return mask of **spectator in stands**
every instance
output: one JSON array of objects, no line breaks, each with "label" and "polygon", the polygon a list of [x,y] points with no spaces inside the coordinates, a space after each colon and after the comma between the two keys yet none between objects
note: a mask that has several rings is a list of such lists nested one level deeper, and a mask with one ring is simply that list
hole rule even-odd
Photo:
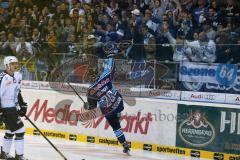
[{"label": "spectator in stands", "polygon": [[127,14],[127,10],[129,7],[129,2],[125,0],[118,0],[119,10],[120,14],[119,12],[119,15],[122,19],[124,22],[126,20]]},{"label": "spectator in stands", "polygon": [[148,9],[145,10],[144,19],[143,18],[144,22],[149,29],[151,29],[151,33],[154,34],[157,30],[158,26],[159,28],[160,23],[161,22],[157,19],[153,17],[152,16],[152,12]]},{"label": "spectator in stands", "polygon": [[219,1],[215,0],[213,0],[210,2],[209,9],[211,8],[216,12],[216,16],[221,16],[222,13],[221,12],[220,8]]},{"label": "spectator in stands", "polygon": [[144,49],[144,36],[142,32],[140,27],[139,26],[136,22],[137,21],[133,22],[133,43],[127,54],[128,58],[129,59],[135,61],[137,61],[142,62],[146,57],[146,55]]},{"label": "spectator in stands", "polygon": [[33,8],[28,8],[27,11],[27,13],[23,14],[23,18],[25,21],[26,25],[27,25],[29,30],[30,30],[38,26],[38,18],[36,14],[34,12]]},{"label": "spectator in stands", "polygon": [[98,3],[93,10],[93,14],[92,12],[94,24],[98,23],[97,22],[97,20],[98,16],[103,14],[103,10],[102,12],[100,5]]},{"label": "spectator in stands", "polygon": [[196,30],[193,34],[193,41],[195,41],[199,40],[199,34]]},{"label": "spectator in stands", "polygon": [[76,10],[77,10],[79,15],[85,13],[84,8],[83,10],[81,2],[74,2],[76,3],[72,3],[72,7],[70,3],[70,6],[71,8],[70,9],[69,16],[71,17],[73,15],[73,11]]},{"label": "spectator in stands", "polygon": [[191,10],[196,1],[197,0],[179,0],[179,2],[182,8],[183,8],[189,11]]},{"label": "spectator in stands", "polygon": [[161,19],[166,10],[166,3],[162,3],[161,0],[154,0],[156,1],[152,1],[151,4],[151,8],[153,8],[153,17],[154,17],[159,20],[163,20]]},{"label": "spectator in stands", "polygon": [[5,42],[7,39],[6,32],[4,30],[0,32],[0,38],[1,42]]},{"label": "spectator in stands", "polygon": [[208,8],[208,20],[210,24],[208,25],[212,26],[212,27],[216,32],[217,28],[217,27],[220,22],[220,16],[219,18],[220,14],[216,12],[216,11],[213,7],[209,7],[211,8]]},{"label": "spectator in stands", "polygon": [[19,39],[19,42],[16,48],[16,55],[20,61],[20,62],[24,62],[22,63],[25,65],[21,66],[20,72],[21,71],[23,76],[23,80],[34,80],[34,73],[29,70],[28,66],[29,66],[28,64],[32,61],[34,56],[33,53],[33,49],[31,43],[27,42],[26,43],[25,36],[23,35],[21,35]]},{"label": "spectator in stands", "polygon": [[39,15],[40,17],[40,14],[39,7],[37,5],[33,5],[33,14],[32,12],[34,18],[35,16],[36,20]]},{"label": "spectator in stands", "polygon": [[236,6],[237,5],[235,5],[233,0],[227,0],[227,5],[225,9],[224,15],[228,17],[229,18],[235,18],[233,17],[237,14],[238,10]]},{"label": "spectator in stands", "polygon": [[233,57],[232,56],[232,52],[231,54],[232,50],[230,49],[234,46],[229,45],[230,39],[229,34],[225,32],[221,32],[223,33],[219,34],[216,40],[217,46],[216,51],[217,57],[216,62],[219,63],[229,63]]},{"label": "spectator in stands", "polygon": [[0,31],[5,29],[5,26],[7,21],[9,17],[8,12],[7,14],[7,9],[5,9],[0,7]]},{"label": "spectator in stands", "polygon": [[6,35],[5,31],[1,31],[0,34],[0,53],[3,54],[7,54],[6,51],[6,47],[5,49],[4,44],[6,40]]},{"label": "spectator in stands", "polygon": [[21,12],[17,12],[19,13],[16,13],[15,17],[16,21],[16,25],[21,26],[22,22],[21,24],[22,18]]},{"label": "spectator in stands", "polygon": [[[93,35],[89,35],[87,38],[86,46],[84,47],[83,54],[89,54],[96,55],[98,57],[104,57],[104,54],[102,50],[102,45],[104,45],[100,42],[98,42],[98,38]],[[99,50],[98,52],[96,51]]]},{"label": "spectator in stands", "polygon": [[119,41],[119,36],[116,32],[116,31],[111,23],[109,23],[108,25],[107,23],[105,35],[106,37],[106,42],[112,41],[113,42],[118,43]]},{"label": "spectator in stands", "polygon": [[62,47],[63,47],[65,42],[66,42],[64,31],[64,26],[62,25],[61,24],[60,20],[56,20],[55,23],[55,30],[57,41],[57,51],[60,51]]},{"label": "spectator in stands", "polygon": [[16,55],[16,50],[18,42],[18,40],[14,35],[13,33],[9,32],[8,34],[7,41],[3,44],[3,48],[5,51],[6,56],[8,54],[12,55]]},{"label": "spectator in stands", "polygon": [[191,57],[191,60],[197,62],[203,62],[212,63],[216,61],[216,45],[214,41],[213,40],[209,40],[205,32],[200,32],[199,35],[199,40],[190,42],[188,41],[185,42],[185,45],[191,48],[192,51],[192,55],[195,55]]},{"label": "spectator in stands", "polygon": [[200,25],[202,23],[207,19],[208,10],[206,6],[206,0],[199,0],[197,1],[198,7],[193,10],[194,16],[194,21],[196,25],[196,27]]},{"label": "spectator in stands", "polygon": [[138,26],[142,25],[142,19],[141,14],[139,10],[140,9],[135,9],[131,11],[132,15],[132,20],[131,18],[132,22],[132,23],[134,27],[138,27]]},{"label": "spectator in stands", "polygon": [[111,20],[109,16],[107,14],[103,14],[101,24],[104,29],[108,23],[109,24]]},{"label": "spectator in stands", "polygon": [[178,0],[173,0],[175,1],[167,1],[169,2],[165,1],[166,5],[166,12],[173,12],[177,10],[181,11],[182,9],[180,4]]},{"label": "spectator in stands", "polygon": [[74,34],[76,30],[75,26],[72,24],[72,20],[70,18],[66,18],[64,21],[64,35],[65,39],[64,37],[65,41],[67,39],[69,35]]},{"label": "spectator in stands", "polygon": [[94,24],[93,12],[94,12],[89,3],[85,3],[84,6],[85,16],[87,23],[85,30],[85,33],[89,34],[88,35],[92,33],[93,28]]},{"label": "spectator in stands", "polygon": [[204,32],[206,32],[206,34],[209,40],[215,40],[216,36],[216,32],[213,28],[209,20],[205,20],[207,21],[203,22],[203,27],[202,27]]},{"label": "spectator in stands", "polygon": [[41,14],[42,16],[47,17],[51,17],[52,16],[49,10],[49,8],[50,7],[46,6],[42,9]]},{"label": "spectator in stands", "polygon": [[154,60],[156,55],[155,56],[156,52],[156,41],[154,36],[150,33],[149,32],[148,26],[144,26],[142,27],[142,31],[144,38],[144,49],[146,56],[146,60]]},{"label": "spectator in stands", "polygon": [[8,26],[8,31],[12,33],[16,36],[19,37],[20,35],[20,27],[17,23],[17,22],[16,18],[13,18],[13,16],[10,20],[10,24]]},{"label": "spectator in stands", "polygon": [[116,1],[111,0],[110,1],[107,5],[106,8],[106,12],[107,12],[109,17],[113,18],[114,13],[118,11],[119,8],[118,3],[114,2]]},{"label": "spectator in stands", "polygon": [[169,45],[170,43],[168,39],[164,33],[167,33],[165,32],[169,31],[169,26],[167,21],[163,21],[162,25],[161,26],[157,31],[156,38],[156,45],[157,43],[156,50],[156,60],[161,61],[172,61],[173,59],[173,51],[171,46]]},{"label": "spectator in stands", "polygon": [[28,60],[31,56],[32,54],[33,56],[33,51],[31,43],[27,42],[26,43],[25,36],[23,35],[21,35],[19,39],[19,42],[17,46],[16,47],[16,54],[18,58],[19,59],[23,61],[24,61]]},{"label": "spectator in stands", "polygon": [[118,32],[119,32],[123,31],[123,35],[124,33],[124,32],[125,27],[121,20],[120,20],[118,15],[116,14],[113,15],[112,24],[113,26],[115,31]]},{"label": "spectator in stands", "polygon": [[76,28],[77,28],[77,24],[79,16],[79,12],[76,8],[75,10],[74,8],[73,13],[71,16],[71,19],[73,23],[73,24],[75,27]]},{"label": "spectator in stands", "polygon": [[87,29],[87,20],[84,13],[81,13],[79,16],[77,24],[77,26],[76,30],[79,35],[81,40],[83,41],[86,36],[87,36],[85,30],[86,27]]},{"label": "spectator in stands", "polygon": [[188,61],[192,61],[192,52],[191,48],[185,45],[184,46],[185,38],[185,34],[184,32],[180,30],[177,35],[177,36],[176,40],[169,31],[170,30],[163,30],[165,31],[165,35],[168,39],[173,48],[174,52],[173,57],[173,61],[177,62]]},{"label": "spectator in stands", "polygon": [[56,34],[54,30],[50,30],[49,33],[46,38],[48,46],[50,50],[50,52],[57,52],[57,39]]},{"label": "spectator in stands", "polygon": [[66,48],[65,53],[69,53],[68,54],[67,56],[72,57],[73,57],[73,56],[78,54],[79,48],[77,44],[77,38],[75,34],[73,33],[69,35],[68,40],[66,44]]},{"label": "spectator in stands", "polygon": [[49,18],[47,23],[46,28],[48,33],[53,30],[56,30],[56,24],[54,19],[53,18]]},{"label": "spectator in stands", "polygon": [[[174,17],[173,23],[177,29],[177,32],[181,32],[185,38],[190,39],[191,39],[193,32],[194,28],[193,27],[193,23],[191,18],[187,10],[183,10],[177,14],[178,12],[176,14],[176,11],[173,17]],[[176,17],[177,15],[178,17],[178,18]]]},{"label": "spectator in stands", "polygon": [[34,28],[32,34],[31,41],[32,47],[33,45],[33,50],[34,54],[37,54],[41,52],[42,47],[44,39],[43,38],[41,35],[41,33],[40,33],[38,28]]}]

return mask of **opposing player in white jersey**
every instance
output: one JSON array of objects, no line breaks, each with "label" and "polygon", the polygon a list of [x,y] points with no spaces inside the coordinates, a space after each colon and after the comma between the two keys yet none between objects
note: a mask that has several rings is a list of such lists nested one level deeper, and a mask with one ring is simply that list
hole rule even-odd
[{"label": "opposing player in white jersey", "polygon": [[[26,160],[23,155],[24,153],[24,138],[25,130],[24,125],[20,117],[25,115],[27,110],[27,105],[23,100],[20,90],[20,84],[22,77],[22,75],[18,72],[16,72],[18,67],[18,60],[16,57],[12,56],[8,56],[4,58],[4,65],[6,69],[5,71],[0,74],[0,97],[1,105],[0,110],[1,108],[0,114],[5,124],[7,131],[6,129],[5,135],[3,139],[3,145],[1,148],[1,152],[0,159],[15,160]],[[15,157],[10,156],[9,152],[13,141],[13,137],[14,138],[15,148],[15,153],[16,153]],[[18,103],[20,107],[19,109],[18,107]]]}]

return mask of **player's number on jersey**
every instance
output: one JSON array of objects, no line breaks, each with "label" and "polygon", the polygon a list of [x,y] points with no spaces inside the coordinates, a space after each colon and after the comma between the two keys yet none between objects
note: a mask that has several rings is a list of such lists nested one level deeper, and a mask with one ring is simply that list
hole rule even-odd
[{"label": "player's number on jersey", "polygon": [[102,99],[100,103],[101,103],[102,107],[110,107],[115,100],[116,98],[114,94],[110,91],[106,92],[106,94],[100,99]]}]

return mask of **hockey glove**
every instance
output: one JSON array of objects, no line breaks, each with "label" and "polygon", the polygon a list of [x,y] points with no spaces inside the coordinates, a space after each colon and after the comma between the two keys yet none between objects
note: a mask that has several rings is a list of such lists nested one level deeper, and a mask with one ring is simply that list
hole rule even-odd
[{"label": "hockey glove", "polygon": [[19,116],[24,117],[26,115],[27,109],[27,103],[23,102],[21,105],[19,104],[20,106],[20,110],[18,112]]},{"label": "hockey glove", "polygon": [[88,102],[85,102],[84,105],[84,109],[86,110],[90,110],[90,107]]},{"label": "hockey glove", "polygon": [[88,110],[91,110],[96,108],[97,106],[97,100],[94,96],[90,95],[90,91],[89,89],[87,96],[87,101],[84,105],[84,108]]},{"label": "hockey glove", "polygon": [[92,110],[96,108],[97,106],[98,105],[94,105],[88,102],[85,102],[84,107],[85,110]]}]

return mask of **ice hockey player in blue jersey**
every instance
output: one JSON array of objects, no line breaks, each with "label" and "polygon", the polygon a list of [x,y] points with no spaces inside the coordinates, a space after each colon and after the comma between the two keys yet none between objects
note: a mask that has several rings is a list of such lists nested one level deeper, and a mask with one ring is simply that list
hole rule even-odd
[{"label": "ice hockey player in blue jersey", "polygon": [[103,72],[96,80],[88,89],[87,96],[87,101],[84,106],[85,109],[90,110],[94,109],[97,107],[99,107],[102,113],[112,128],[114,133],[118,140],[123,146],[124,150],[122,151],[128,155],[129,155],[130,151],[130,147],[126,140],[120,124],[120,119],[121,111],[123,111],[124,107],[123,102],[123,98],[113,85],[112,83],[112,79],[114,72],[114,61],[112,57],[109,57],[106,64],[105,66],[104,64],[104,68]]},{"label": "ice hockey player in blue jersey", "polygon": [[[20,117],[25,115],[27,110],[27,105],[23,100],[20,90],[20,84],[22,77],[20,73],[16,71],[18,67],[18,61],[16,57],[12,56],[8,56],[4,58],[4,65],[6,69],[5,71],[0,74],[0,99],[1,103],[0,110],[0,118],[5,124],[7,131],[6,129],[5,135],[3,139],[3,145],[1,148],[1,152],[0,159],[9,160],[28,160],[23,156],[24,152],[24,138],[25,130],[24,125]],[[15,148],[15,153],[16,153],[15,157],[13,157],[9,154],[12,144],[14,138]],[[19,104],[20,108],[20,110],[18,109],[18,105],[16,104]]]}]

